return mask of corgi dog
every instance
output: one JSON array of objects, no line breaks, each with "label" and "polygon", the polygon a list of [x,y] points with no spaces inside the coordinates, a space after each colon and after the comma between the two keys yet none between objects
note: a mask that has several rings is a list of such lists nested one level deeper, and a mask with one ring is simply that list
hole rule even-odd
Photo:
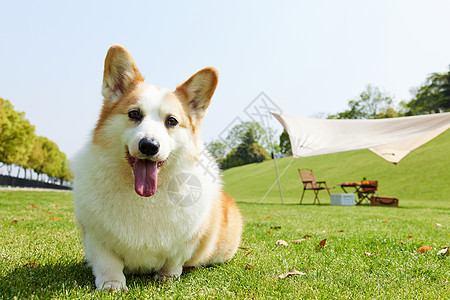
[{"label": "corgi dog", "polygon": [[82,233],[86,259],[92,268],[97,289],[104,290],[127,290],[125,273],[152,273],[156,279],[179,277],[184,267],[193,267],[225,262],[233,257],[238,248],[242,232],[242,216],[236,204],[222,189],[219,168],[200,140],[200,126],[217,85],[218,75],[214,68],[202,69],[174,90],[170,90],[145,83],[131,55],[121,45],[113,45],[109,50],[105,59],[102,90],[103,106],[98,120],[87,145],[78,152],[73,160],[75,211]]}]

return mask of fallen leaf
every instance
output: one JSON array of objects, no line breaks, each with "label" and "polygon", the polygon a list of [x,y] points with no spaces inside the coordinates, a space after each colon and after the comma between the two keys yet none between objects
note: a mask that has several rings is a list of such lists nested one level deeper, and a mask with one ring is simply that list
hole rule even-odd
[{"label": "fallen leaf", "polygon": [[50,206],[55,208],[59,206],[55,204],[52,205],[50,205]]},{"label": "fallen leaf", "polygon": [[317,246],[317,248],[324,248],[326,243],[327,239],[323,239]]},{"label": "fallen leaf", "polygon": [[271,231],[268,231],[265,233],[270,234],[271,234]]},{"label": "fallen leaf", "polygon": [[31,267],[35,267],[39,266],[39,264],[34,262],[30,262],[32,263],[28,263],[22,266],[22,268]]},{"label": "fallen leaf", "polygon": [[49,219],[51,220],[59,220],[59,218],[55,217],[51,218]]},{"label": "fallen leaf", "polygon": [[338,232],[344,232],[344,230],[338,230]]},{"label": "fallen leaf", "polygon": [[286,241],[282,240],[277,240],[276,243],[277,244],[285,246],[288,246],[289,245]]},{"label": "fallen leaf", "polygon": [[449,256],[450,253],[449,248],[450,247],[446,247],[444,248],[439,251],[438,251],[437,255],[444,255]]},{"label": "fallen leaf", "polygon": [[271,226],[270,229],[281,229],[281,226]]},{"label": "fallen leaf", "polygon": [[373,216],[373,218],[377,218],[377,216]]},{"label": "fallen leaf", "polygon": [[388,222],[388,220],[387,219],[383,219],[383,222]]},{"label": "fallen leaf", "polygon": [[303,236],[303,238],[311,238],[313,236],[306,234],[308,235]]},{"label": "fallen leaf", "polygon": [[411,235],[409,235],[408,238],[413,238],[413,236]]},{"label": "fallen leaf", "polygon": [[19,222],[17,221],[19,220],[13,220],[12,223],[14,223],[14,224]]},{"label": "fallen leaf", "polygon": [[37,205],[31,204],[30,205],[31,207],[35,208],[39,207]]},{"label": "fallen leaf", "polygon": [[306,273],[300,272],[296,270],[293,270],[289,272],[284,274],[279,275],[278,278],[283,279],[290,276],[297,275],[306,275]]},{"label": "fallen leaf", "polygon": [[261,225],[259,224],[257,224],[257,227],[261,227]]},{"label": "fallen leaf", "polygon": [[402,241],[399,242],[400,245],[404,244],[406,244]]},{"label": "fallen leaf", "polygon": [[291,241],[291,243],[300,243],[306,241],[306,239],[299,239]]},{"label": "fallen leaf", "polygon": [[418,250],[423,253],[427,252],[428,251],[432,251],[433,249],[433,248],[426,246],[422,246],[424,247],[420,247]]}]

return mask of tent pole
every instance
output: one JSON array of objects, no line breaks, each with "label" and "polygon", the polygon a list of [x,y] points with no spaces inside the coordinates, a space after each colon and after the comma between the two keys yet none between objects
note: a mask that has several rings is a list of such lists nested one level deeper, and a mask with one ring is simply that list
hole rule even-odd
[{"label": "tent pole", "polygon": [[281,204],[285,204],[283,202],[283,198],[280,180],[278,172],[278,170],[276,162],[276,158],[274,152],[274,148],[272,142],[272,135],[270,131],[269,122],[269,112],[267,109],[266,112],[267,124],[267,128],[269,135],[269,140],[272,150],[272,151],[271,155],[274,162],[277,180],[278,185],[280,194]]},{"label": "tent pole", "polygon": [[281,186],[280,180],[279,176],[278,171],[276,160],[276,159],[273,153],[272,154],[274,163],[275,167],[275,168],[277,179],[279,190],[281,202],[281,204],[285,204],[283,202],[283,198]]}]

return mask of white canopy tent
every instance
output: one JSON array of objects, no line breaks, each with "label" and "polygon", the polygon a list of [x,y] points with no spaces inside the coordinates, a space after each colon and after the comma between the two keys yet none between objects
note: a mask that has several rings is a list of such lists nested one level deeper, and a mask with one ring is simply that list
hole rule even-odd
[{"label": "white canopy tent", "polygon": [[279,176],[277,171],[277,179],[262,198],[259,203],[263,201],[278,181],[282,201],[280,181],[280,177],[285,173],[295,158],[305,157],[340,152],[363,149],[368,149],[390,162],[396,164],[411,151],[431,140],[450,128],[450,113],[444,113],[395,118],[366,120],[354,119],[319,119],[299,117],[283,114],[272,113],[284,127],[290,138],[293,156],[292,160]]},{"label": "white canopy tent", "polygon": [[361,149],[369,149],[388,161],[396,164],[411,151],[429,141],[450,128],[450,113],[444,113],[405,117],[382,119],[361,120],[347,119],[318,119],[299,117],[283,114],[272,114],[279,120],[289,135],[294,158],[312,156]]}]

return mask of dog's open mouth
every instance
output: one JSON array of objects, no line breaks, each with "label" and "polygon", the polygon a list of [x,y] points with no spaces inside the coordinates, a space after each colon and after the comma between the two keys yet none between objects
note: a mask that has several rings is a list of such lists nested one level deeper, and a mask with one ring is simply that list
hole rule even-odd
[{"label": "dog's open mouth", "polygon": [[155,194],[157,187],[158,168],[162,166],[165,161],[155,161],[148,159],[139,159],[131,155],[127,148],[126,153],[126,157],[128,162],[132,167],[135,179],[135,190],[138,195],[145,197],[149,197]]}]

